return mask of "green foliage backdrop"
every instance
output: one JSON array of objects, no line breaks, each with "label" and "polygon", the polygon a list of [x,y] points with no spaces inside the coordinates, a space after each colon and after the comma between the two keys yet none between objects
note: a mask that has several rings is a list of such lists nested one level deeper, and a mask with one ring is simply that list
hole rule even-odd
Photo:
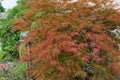
[{"label": "green foliage backdrop", "polygon": [[11,22],[13,19],[21,17],[26,10],[29,6],[28,5],[24,5],[23,7],[22,2],[28,1],[26,0],[18,0],[18,5],[17,5],[13,8],[8,11],[6,15],[7,15],[7,18],[5,19],[1,19],[0,22],[1,27],[0,28],[0,41],[2,44],[2,49],[5,53],[4,57],[2,57],[6,60],[14,60],[14,59],[19,57],[15,47],[18,42],[19,42],[20,38],[20,33],[17,31],[12,30],[13,24],[12,26]]}]

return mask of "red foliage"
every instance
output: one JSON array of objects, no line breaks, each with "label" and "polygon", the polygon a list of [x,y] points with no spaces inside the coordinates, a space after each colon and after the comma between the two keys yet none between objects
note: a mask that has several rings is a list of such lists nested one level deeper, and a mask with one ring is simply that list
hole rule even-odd
[{"label": "red foliage", "polygon": [[57,69],[62,72],[64,71],[64,68],[62,66],[58,66]]},{"label": "red foliage", "polygon": [[[73,3],[70,3],[69,0],[60,0],[63,2],[57,2],[54,0],[27,0],[29,1],[25,4],[32,4],[32,5],[28,10],[28,11],[24,13],[23,18],[17,19],[13,21],[14,27],[15,30],[19,30],[23,32],[27,30],[29,31],[29,33],[25,38],[23,42],[25,44],[31,43],[29,46],[29,56],[30,58],[28,60],[28,55],[23,55],[23,60],[27,60],[27,61],[32,63],[33,64],[29,66],[34,66],[34,68],[33,73],[37,75],[37,79],[35,80],[42,80],[41,77],[46,80],[56,80],[56,77],[58,77],[62,76],[61,79],[70,80],[76,77],[85,78],[85,77],[89,79],[99,78],[102,80],[113,80],[112,74],[111,70],[115,71],[120,67],[119,64],[117,67],[116,65],[114,69],[111,69],[113,63],[119,63],[120,59],[119,61],[118,59],[120,55],[120,52],[117,47],[115,42],[116,42],[111,36],[109,30],[116,28],[118,28],[114,26],[120,26],[120,19],[119,17],[120,13],[112,7],[109,7],[113,5],[112,4],[111,0],[79,0]],[[91,68],[94,73],[91,72],[94,76],[89,75],[89,70],[85,70],[90,67],[93,67]],[[102,70],[103,73],[106,73],[106,78],[103,74],[102,76],[99,72]],[[92,66],[97,65],[100,67],[97,70]],[[90,2],[96,5],[92,6],[88,4]],[[25,50],[23,54],[28,54]],[[36,23],[36,25],[32,25],[32,23]],[[51,73],[55,73],[55,75],[53,74]]]}]

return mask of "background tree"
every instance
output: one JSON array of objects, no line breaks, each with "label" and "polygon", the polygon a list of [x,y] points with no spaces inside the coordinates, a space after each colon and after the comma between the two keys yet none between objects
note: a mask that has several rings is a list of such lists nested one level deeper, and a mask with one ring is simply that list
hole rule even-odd
[{"label": "background tree", "polygon": [[26,11],[26,8],[30,7],[28,6],[23,6],[22,2],[24,2],[28,0],[20,0],[18,1],[22,1],[17,3],[19,4],[17,5],[13,8],[8,11],[6,15],[7,15],[7,18],[5,19],[1,19],[0,22],[1,20],[0,25],[1,25],[0,30],[0,41],[2,44],[2,49],[4,52],[5,53],[3,58],[5,59],[3,60],[9,60],[10,61],[15,59],[19,57],[17,52],[16,51],[15,47],[18,42],[19,42],[20,38],[20,33],[17,31],[12,30],[13,25],[11,24],[11,20],[16,19],[14,18],[18,18],[22,16],[24,11]]},{"label": "background tree", "polygon": [[5,10],[5,8],[1,5],[1,1],[3,0],[0,0],[0,12],[4,12]]},{"label": "background tree", "polygon": [[20,44],[26,44],[30,43],[29,47],[23,52],[21,60],[26,61],[31,63],[27,70],[28,72],[29,77],[33,78],[36,80],[91,80],[113,80],[114,78],[113,74],[116,75],[120,75],[120,58],[119,60],[120,55],[120,51],[118,50],[118,46],[119,40],[116,40],[112,37],[111,36],[110,31],[115,29],[119,27],[120,25],[120,11],[116,10],[112,0],[79,0],[73,3],[68,0],[62,0],[58,1],[54,0],[29,0],[26,4],[31,4],[32,6],[26,11],[22,17],[13,20],[14,30],[19,30],[20,32],[29,31],[29,34],[25,37],[23,42]]}]

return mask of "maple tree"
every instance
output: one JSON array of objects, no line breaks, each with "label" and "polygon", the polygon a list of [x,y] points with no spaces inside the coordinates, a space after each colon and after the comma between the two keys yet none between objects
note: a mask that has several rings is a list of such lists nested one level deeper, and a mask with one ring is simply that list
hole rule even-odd
[{"label": "maple tree", "polygon": [[29,47],[27,47],[26,51],[24,48],[21,59],[23,61],[30,62],[30,64],[27,70],[28,76],[37,80],[83,80],[81,79],[88,80],[113,80],[114,76],[112,75],[120,75],[120,51],[117,49],[119,48],[117,44],[119,43],[119,39],[117,40],[111,36],[110,31],[115,29],[119,27],[120,25],[120,13],[118,9],[115,9],[115,5],[114,5],[112,0],[78,0],[75,2],[71,2],[68,0],[62,0],[58,1],[54,0],[29,0],[26,2],[22,4],[24,5],[29,4],[33,5],[24,13],[25,14],[21,17],[13,20],[12,22],[14,26],[13,30],[18,30],[21,32],[29,31],[28,35],[27,35],[21,43],[21,45],[24,44],[28,44],[29,42]]}]

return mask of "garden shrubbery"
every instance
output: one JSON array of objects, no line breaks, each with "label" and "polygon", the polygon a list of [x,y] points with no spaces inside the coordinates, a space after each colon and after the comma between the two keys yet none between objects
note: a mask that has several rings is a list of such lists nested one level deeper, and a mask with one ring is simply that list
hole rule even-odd
[{"label": "garden shrubbery", "polygon": [[[6,72],[3,70],[3,75],[8,76],[8,79],[19,79],[23,80],[27,78],[35,80],[92,80],[113,80],[115,76],[120,76],[120,53],[118,43],[119,45],[120,40],[111,34],[111,30],[117,29],[120,24],[120,14],[119,10],[115,9],[115,5],[114,5],[112,0],[79,0],[72,2],[69,0],[18,0],[18,5],[9,11],[7,19],[2,22],[3,27],[0,27],[1,31],[0,30],[0,34],[2,45],[2,49],[5,53],[5,57],[7,56],[16,59],[20,58],[23,63],[19,64],[14,63],[7,69],[7,74],[4,74]],[[27,32],[27,35],[21,41],[20,38],[21,37],[20,33],[24,33]],[[27,73],[25,76],[25,68]],[[27,68],[25,67],[27,62]],[[13,68],[14,64],[15,64],[15,68]]]},{"label": "garden shrubbery", "polygon": [[27,80],[27,77],[25,72],[27,67],[26,63],[10,62],[3,62],[1,63],[0,64],[0,80]]}]

